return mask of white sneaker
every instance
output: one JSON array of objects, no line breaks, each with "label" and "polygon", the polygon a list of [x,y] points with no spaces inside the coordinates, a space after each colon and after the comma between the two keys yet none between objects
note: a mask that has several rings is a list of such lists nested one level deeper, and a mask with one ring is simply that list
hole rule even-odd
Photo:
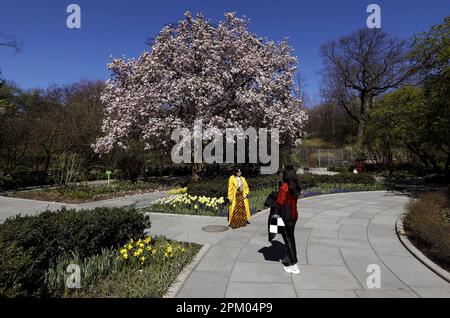
[{"label": "white sneaker", "polygon": [[296,275],[300,274],[300,271],[298,267],[298,264],[293,264],[295,265],[289,266],[284,267],[284,271],[288,273]]}]

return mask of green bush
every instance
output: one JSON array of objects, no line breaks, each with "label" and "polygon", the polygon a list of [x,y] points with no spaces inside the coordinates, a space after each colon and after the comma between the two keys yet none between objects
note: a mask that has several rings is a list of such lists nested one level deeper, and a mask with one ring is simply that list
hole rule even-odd
[{"label": "green bush", "polygon": [[[197,195],[211,197],[227,197],[228,181],[229,177],[223,178],[219,178],[208,180],[204,180],[194,183],[188,184],[188,193],[192,195]],[[267,175],[265,176],[260,176],[246,179],[249,186],[251,192],[255,190],[266,188],[276,188],[278,179],[279,179],[278,175]]]},{"label": "green bush", "polygon": [[214,179],[208,180],[203,180],[193,183],[189,184],[187,192],[192,195],[212,197],[226,197],[227,195],[228,179],[222,178],[218,178]]},{"label": "green bush", "polygon": [[27,283],[28,278],[33,277],[33,268],[29,266],[33,261],[32,256],[24,251],[25,250],[14,243],[9,243],[0,241],[0,249],[2,252],[2,256],[0,259],[0,297],[24,297],[28,295],[24,287]]},{"label": "green bush", "polygon": [[305,190],[305,194],[309,193],[313,193],[315,192],[323,194],[328,193],[344,192],[365,191],[372,191],[385,190],[384,186],[380,183],[368,184],[361,184],[351,183],[347,184],[331,183],[323,183],[316,186],[306,189]]},{"label": "green bush", "polygon": [[349,172],[349,168],[348,168],[344,166],[330,166],[332,167],[328,167],[327,170],[328,171],[343,173]]},{"label": "green bush", "polygon": [[[79,211],[63,209],[55,212],[46,211],[36,216],[17,216],[6,220],[4,224],[0,225],[0,246],[16,250],[20,257],[22,251],[32,259],[27,265],[27,271],[20,271],[21,262],[17,263],[17,272],[14,278],[14,284],[4,282],[8,282],[7,271],[13,265],[2,257],[0,263],[0,284],[1,296],[11,297],[21,293],[25,296],[42,295],[45,291],[43,282],[44,274],[48,267],[55,263],[58,256],[73,252],[83,258],[99,253],[102,248],[117,247],[120,243],[132,238],[136,238],[142,236],[144,229],[150,227],[150,219],[134,209],[114,208],[98,208],[94,210],[85,210]],[[20,286],[20,292],[10,286]]]},{"label": "green bush", "polygon": [[307,188],[315,186],[319,184],[328,183],[351,184],[372,184],[376,183],[375,178],[371,175],[362,173],[362,174],[345,173],[341,173],[336,175],[326,175],[304,174],[299,176],[299,179],[302,185],[302,188]]},{"label": "green bush", "polygon": [[[369,174],[340,173],[336,175],[326,175],[304,174],[298,176],[303,188],[304,189],[316,186],[323,183],[332,184],[375,184],[376,182],[375,178]],[[217,178],[210,180],[204,180],[194,183],[188,184],[188,193],[192,195],[197,195],[211,197],[227,197],[228,178]],[[250,189],[250,196],[252,191],[269,188],[275,190],[276,190],[280,179],[279,175],[261,175],[261,176],[250,178],[246,178]]]}]

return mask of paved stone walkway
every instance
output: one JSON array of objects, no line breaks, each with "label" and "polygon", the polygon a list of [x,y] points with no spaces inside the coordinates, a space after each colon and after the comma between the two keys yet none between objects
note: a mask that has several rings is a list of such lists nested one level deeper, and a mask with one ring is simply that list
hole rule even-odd
[{"label": "paved stone walkway", "polygon": [[[280,236],[270,244],[267,239],[267,211],[260,213],[253,218],[250,225],[244,228],[218,233],[208,233],[201,229],[208,225],[227,225],[226,218],[174,215],[150,213],[152,226],[149,232],[154,235],[160,234],[178,240],[210,245],[210,249],[197,265],[179,292],[178,297],[401,297],[450,297],[450,285],[423,265],[406,250],[396,236],[394,225],[399,215],[403,213],[408,197],[390,192],[374,192],[338,194],[308,198],[299,201],[300,218],[296,228],[296,238],[301,274],[297,276],[284,273],[278,259],[284,256],[284,245]],[[0,197],[0,223],[10,216],[18,214],[35,214],[46,209],[54,210],[63,207],[79,209],[88,209],[100,206],[130,206],[143,207],[166,194],[161,192],[75,205]],[[379,265],[381,270],[381,289],[370,289],[367,285],[367,267],[371,264]]]},{"label": "paved stone walkway", "polygon": [[49,202],[6,197],[0,196],[0,223],[3,223],[6,218],[19,214],[26,215],[34,215],[48,209],[52,211],[60,209],[64,207],[71,209],[81,210],[82,209],[92,209],[98,207],[117,207],[134,206],[138,208],[150,205],[154,201],[166,195],[165,192],[151,192],[153,193],[148,193],[113,199],[99,201],[80,204],[73,204]]},{"label": "paved stone walkway", "polygon": [[[178,297],[372,297],[450,297],[450,285],[431,271],[410,254],[402,245],[396,235],[394,225],[399,215],[403,213],[408,197],[382,191],[375,192],[339,194],[304,199],[299,201],[300,218],[295,231],[301,274],[297,276],[284,273],[278,259],[285,255],[281,237],[277,236],[276,240],[271,244],[267,241],[267,211],[256,215],[248,227],[219,233],[207,233],[201,229],[207,225],[226,225],[226,218],[182,216],[151,214],[152,226],[150,234],[163,234],[170,238],[212,245],[210,249],[198,264],[179,292]],[[381,270],[381,289],[369,289],[366,283],[368,277],[367,268],[371,264],[377,264]]]}]

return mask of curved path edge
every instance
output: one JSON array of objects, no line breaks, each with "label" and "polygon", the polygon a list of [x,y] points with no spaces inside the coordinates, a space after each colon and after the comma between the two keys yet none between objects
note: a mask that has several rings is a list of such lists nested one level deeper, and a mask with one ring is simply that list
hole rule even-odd
[{"label": "curved path edge", "polygon": [[396,224],[396,233],[399,239],[405,248],[417,259],[431,270],[441,277],[443,279],[450,283],[450,273],[441,267],[426,256],[417,248],[414,245],[409,239],[404,229],[403,224],[403,220],[406,214],[403,214],[397,219]]},{"label": "curved path edge", "polygon": [[202,246],[199,252],[195,255],[193,260],[180,272],[175,280],[168,289],[167,293],[162,298],[176,298],[176,297],[180,291],[191,274],[209,250],[211,246],[208,243]]}]

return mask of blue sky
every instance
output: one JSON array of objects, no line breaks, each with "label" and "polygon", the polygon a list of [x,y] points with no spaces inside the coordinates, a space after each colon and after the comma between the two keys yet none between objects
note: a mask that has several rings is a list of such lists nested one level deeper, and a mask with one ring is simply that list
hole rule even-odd
[{"label": "blue sky", "polygon": [[[19,56],[5,49],[0,49],[0,68],[5,78],[15,82],[24,88],[45,87],[51,84],[66,84],[82,78],[91,79],[107,79],[109,75],[106,65],[112,56],[138,57],[148,47],[144,44],[147,38],[155,36],[164,24],[177,21],[183,18],[183,13],[188,10],[194,13],[201,12],[213,22],[221,21],[224,12],[235,11],[240,16],[244,15],[251,20],[250,31],[275,40],[280,40],[287,36],[300,61],[299,69],[305,80],[305,90],[313,99],[319,95],[321,60],[318,53],[321,44],[330,39],[346,35],[359,28],[364,27],[367,19],[366,7],[372,3],[380,4],[382,12],[382,29],[400,38],[409,38],[415,33],[427,30],[431,25],[442,22],[444,17],[450,14],[450,0],[343,0],[339,1],[323,0],[270,1],[266,0],[168,0],[158,1],[130,0],[126,1],[110,0],[37,0],[0,0],[0,30],[15,36],[23,44],[24,50]],[[82,26],[80,30],[66,28],[66,7],[71,3],[79,4],[82,11]]]}]

